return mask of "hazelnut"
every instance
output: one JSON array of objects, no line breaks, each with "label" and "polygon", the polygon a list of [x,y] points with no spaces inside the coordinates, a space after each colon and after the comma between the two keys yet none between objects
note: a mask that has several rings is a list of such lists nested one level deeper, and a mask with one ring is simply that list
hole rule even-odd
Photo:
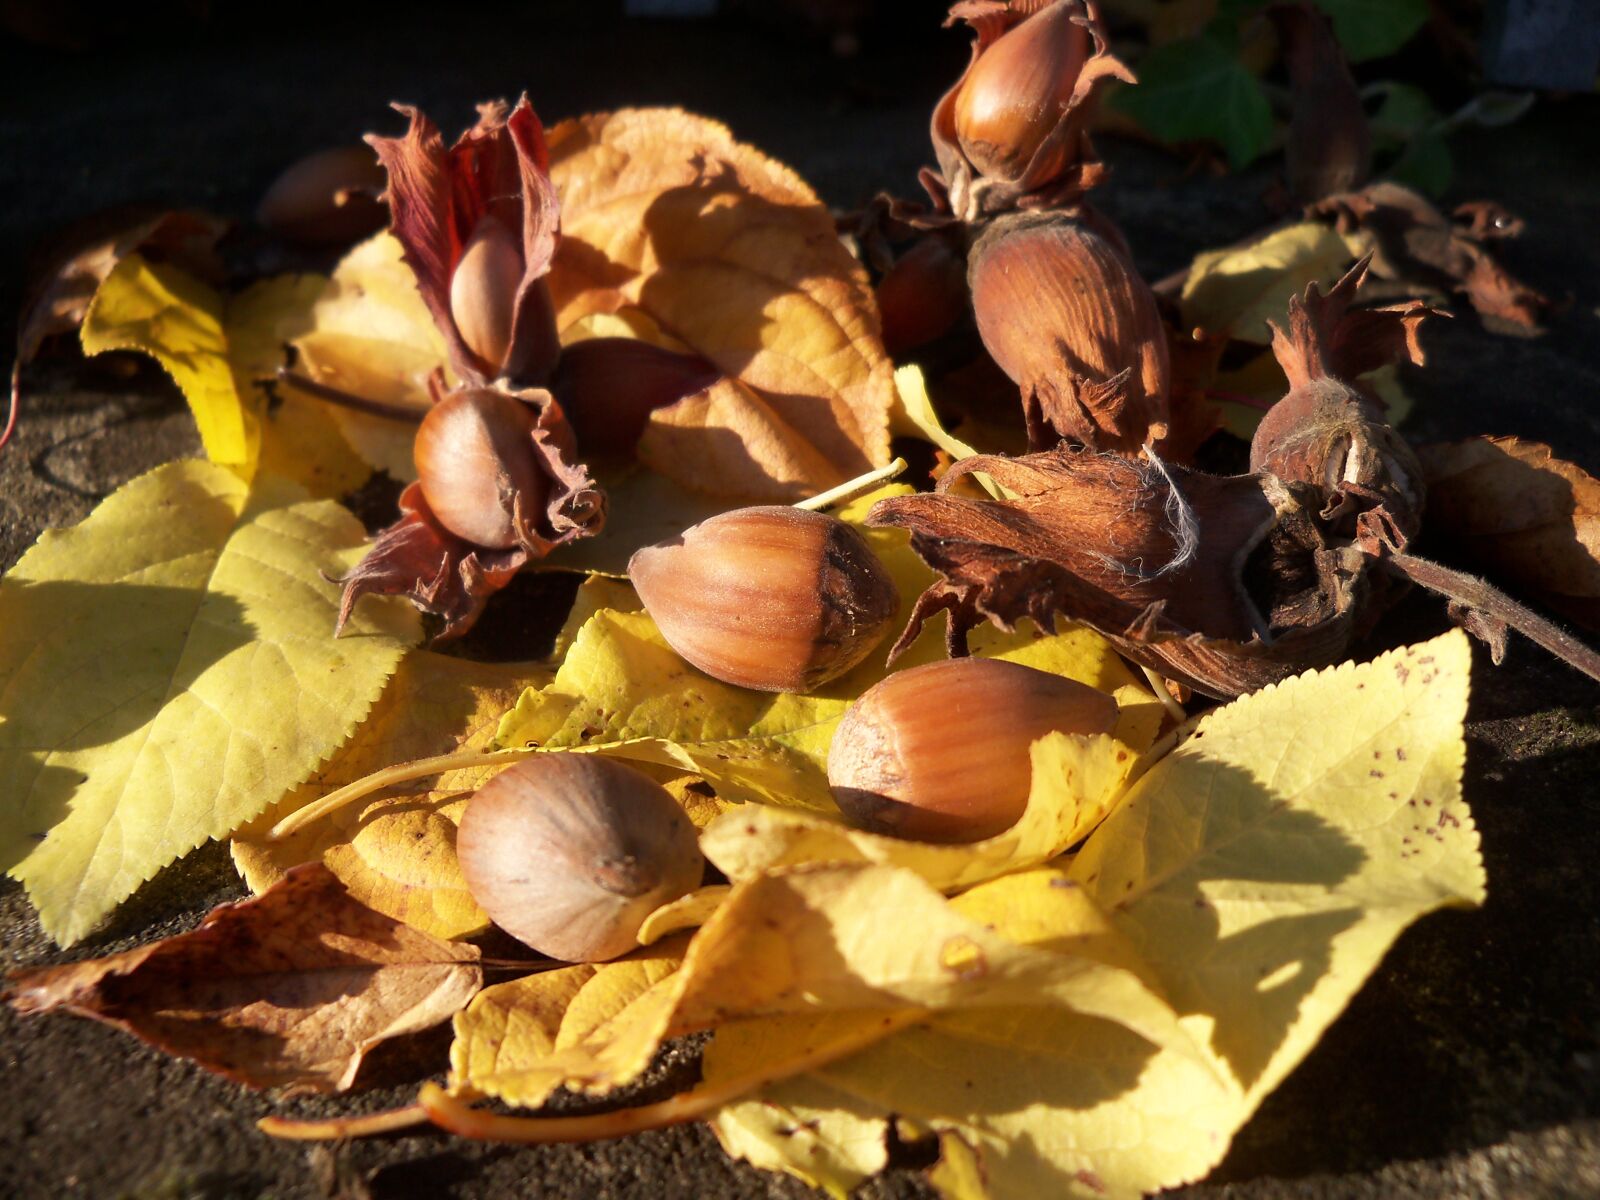
[{"label": "hazelnut", "polygon": [[893,582],[860,533],[832,516],[786,506],[749,507],[715,516],[685,531],[681,537],[636,551],[629,563],[630,577],[646,609],[671,647],[691,664],[720,681],[761,691],[808,692],[852,669],[883,639],[898,609],[899,597]]},{"label": "hazelnut", "polygon": [[1110,732],[1118,715],[1111,696],[1073,680],[1003,660],[960,657],[894,673],[864,693],[846,713],[835,732],[828,758],[828,780],[841,810],[853,824],[873,832],[932,842],[970,842],[993,836],[1014,824],[1024,812],[1031,787],[1030,743],[1051,732],[1091,734]]},{"label": "hazelnut", "polygon": [[524,522],[543,509],[547,487],[533,438],[537,418],[528,405],[512,396],[488,388],[455,392],[430,409],[419,427],[412,447],[421,493],[441,525],[451,533],[478,546],[505,550],[522,543]]}]

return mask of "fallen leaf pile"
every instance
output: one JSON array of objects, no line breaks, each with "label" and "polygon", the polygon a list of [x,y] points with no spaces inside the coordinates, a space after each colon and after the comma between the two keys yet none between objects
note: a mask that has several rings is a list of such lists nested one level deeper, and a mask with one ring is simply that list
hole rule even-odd
[{"label": "fallen leaf pile", "polygon": [[[148,878],[208,839],[226,840],[253,898],[217,909],[195,930],[106,957],[12,973],[14,1007],[86,1014],[251,1087],[347,1091],[376,1043],[454,1019],[450,1057],[409,1108],[325,1122],[264,1121],[278,1137],[331,1138],[428,1124],[469,1137],[533,1142],[594,1139],[704,1119],[730,1155],[843,1196],[910,1142],[928,1141],[929,1182],[944,1197],[1133,1196],[1203,1178],[1270,1091],[1308,1054],[1407,925],[1437,908],[1482,904],[1487,879],[1462,785],[1471,646],[1461,630],[1356,663],[1362,639],[1412,583],[1447,594],[1456,622],[1500,651],[1515,628],[1594,673],[1593,652],[1485,582],[1412,553],[1419,535],[1589,629],[1600,620],[1600,483],[1544,446],[1508,437],[1412,448],[1396,429],[1409,405],[1395,363],[1420,363],[1421,298],[1374,307],[1369,281],[1531,325],[1549,306],[1499,268],[1485,244],[1506,229],[1473,205],[1449,219],[1394,183],[1365,184],[1365,141],[1295,134],[1288,163],[1304,212],[1151,287],[1091,195],[1106,173],[1087,134],[1102,90],[1133,74],[1112,52],[1092,4],[961,2],[951,12],[975,31],[972,63],[936,109],[927,203],[881,199],[849,239],[803,179],[713,121],[674,109],[623,109],[542,126],[529,103],[490,103],[453,145],[413,108],[401,137],[375,138],[393,228],[350,247],[327,275],[277,275],[225,295],[204,266],[220,226],[193,214],[142,215],[61,255],[23,321],[23,361],[76,324],[84,354],[134,350],[160,363],[189,402],[206,458],[167,464],[121,487],[74,529],[48,532],[0,581],[0,855],[60,947],[81,942]],[[508,766],[553,756],[642,774],[706,861],[700,885],[653,909],[614,961],[490,960],[521,975],[484,987],[478,940],[491,923],[470,885],[473,793]],[[749,690],[690,666],[625,578],[631,554],[735,507],[789,504],[830,511],[899,594],[895,640],[806,693]],[[1031,772],[1020,819],[981,840],[935,844],[853,828],[829,787],[830,746],[846,714],[875,684],[955,655],[1000,661],[1070,681],[1105,714],[1096,731],[1018,740]],[[527,570],[581,574],[570,608],[538,615],[547,641],[483,663],[451,649]],[[604,1097],[639,1080],[673,1039],[704,1034],[698,1084],[663,1100],[576,1117],[537,1112],[559,1091]],[[1340,93],[1350,76],[1310,8],[1286,20],[1295,97]],[[1032,129],[983,107],[1050,38],[1053,119]],[[1194,452],[1222,430],[1252,440],[1247,473],[1208,475]],[[733,567],[743,583],[781,575],[778,543]],[[851,564],[832,542],[815,584],[823,606]],[[897,484],[889,438],[933,473]],[[634,858],[596,868],[626,887]],[[930,709],[960,711],[961,695],[928,694]]]}]

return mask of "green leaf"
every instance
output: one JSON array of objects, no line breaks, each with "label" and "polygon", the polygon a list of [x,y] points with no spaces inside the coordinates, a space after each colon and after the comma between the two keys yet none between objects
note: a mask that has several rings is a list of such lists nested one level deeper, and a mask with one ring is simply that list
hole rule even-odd
[{"label": "green leaf", "polygon": [[339,590],[324,577],[342,573],[361,553],[365,530],[351,514],[333,502],[309,501],[297,485],[262,475],[252,491],[231,471],[197,460],[166,465],[123,486],[74,529],[47,532],[0,584],[0,775],[7,793],[0,811],[0,864],[25,884],[46,930],[64,946],[79,939],[155,871],[210,838],[225,836],[272,804],[342,744],[373,703],[420,627],[414,609],[392,600],[363,608],[340,639],[332,636]]},{"label": "green leaf", "polygon": [[215,291],[172,266],[150,263],[132,254],[114,269],[97,291],[85,317],[80,336],[84,353],[90,356],[112,350],[134,350],[155,358],[179,385],[193,413],[209,460],[235,468],[247,479],[255,470],[260,440],[259,415],[254,397],[241,394],[235,382],[224,325],[224,302]]},{"label": "green leaf", "polygon": [[1359,62],[1392,54],[1408,42],[1428,21],[1428,0],[1315,0],[1316,4],[1331,17],[1337,39],[1351,62]]},{"label": "green leaf", "polygon": [[1155,48],[1139,64],[1139,85],[1119,91],[1112,102],[1163,141],[1211,140],[1221,144],[1234,168],[1244,167],[1265,151],[1272,138],[1273,127],[1271,107],[1258,81],[1218,38],[1209,34]]},{"label": "green leaf", "polygon": [[1453,155],[1444,136],[1437,133],[1425,133],[1412,141],[1405,151],[1385,172],[1388,177],[1432,196],[1439,196],[1448,189],[1454,174]]},{"label": "green leaf", "polygon": [[1429,96],[1423,89],[1407,84],[1386,81],[1382,86],[1383,98],[1371,121],[1371,128],[1380,145],[1397,143],[1403,144],[1438,122],[1441,115]]}]

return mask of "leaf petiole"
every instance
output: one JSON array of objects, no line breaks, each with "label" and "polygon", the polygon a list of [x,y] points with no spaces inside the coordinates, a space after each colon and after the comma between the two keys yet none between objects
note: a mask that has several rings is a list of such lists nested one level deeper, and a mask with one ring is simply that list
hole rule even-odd
[{"label": "leaf petiole", "polygon": [[513,748],[504,750],[459,752],[395,764],[354,781],[293,812],[276,823],[266,834],[266,841],[282,841],[309,824],[355,801],[392,786],[452,770],[519,762],[539,752],[532,748]]},{"label": "leaf petiole", "polygon": [[907,461],[903,458],[898,457],[885,466],[863,474],[828,490],[794,504],[795,508],[808,511],[818,511],[847,502],[895,478],[907,469]]},{"label": "leaf petiole", "polygon": [[376,1135],[425,1124],[430,1120],[430,1114],[420,1103],[364,1115],[314,1120],[300,1120],[270,1116],[257,1120],[257,1128],[271,1137],[290,1140],[333,1140]]}]

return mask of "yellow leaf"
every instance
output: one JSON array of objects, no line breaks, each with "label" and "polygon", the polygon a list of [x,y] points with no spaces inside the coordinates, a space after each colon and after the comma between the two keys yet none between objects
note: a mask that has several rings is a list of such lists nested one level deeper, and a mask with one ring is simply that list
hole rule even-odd
[{"label": "yellow leaf", "polygon": [[538,1107],[564,1080],[563,1072],[553,1065],[557,1045],[571,1046],[628,1008],[680,966],[686,939],[679,938],[611,963],[578,965],[544,972],[484,989],[455,1019],[451,1055],[451,1088],[468,1093],[479,1091],[480,1081],[496,1080],[495,1096],[526,1107]]},{"label": "yellow leaf", "polygon": [[1139,950],[1150,976],[1173,1000],[1254,1106],[1312,1047],[1404,927],[1433,908],[1482,903],[1486,887],[1476,831],[1460,795],[1470,654],[1465,635],[1456,631],[1426,643],[1286,681],[1208,715],[1191,738],[1144,776],[1080,852],[1070,871]]},{"label": "yellow leaf", "polygon": [[891,411],[891,430],[895,435],[919,437],[931,443],[957,460],[977,455],[981,451],[946,430],[934,409],[921,368],[915,364],[908,364],[895,369],[896,398]]},{"label": "yellow leaf", "polygon": [[735,140],[721,124],[676,110],[640,108],[563,122],[550,131],[551,176],[562,198],[562,237],[549,279],[562,328],[601,314],[617,314],[630,326],[635,312],[726,372],[727,382],[653,414],[639,447],[640,460],[685,486],[764,500],[793,500],[888,462],[888,410],[894,396],[890,365],[881,345],[875,304],[865,272],[840,244],[827,209],[794,172]]},{"label": "yellow leaf", "polygon": [[157,869],[210,838],[225,837],[307,776],[360,723],[419,629],[409,605],[385,602],[366,608],[341,639],[331,637],[339,593],[324,577],[339,574],[360,555],[365,531],[350,513],[329,502],[308,501],[295,485],[262,475],[251,493],[232,470],[189,460],[162,467],[120,488],[75,529],[47,532],[0,583],[0,774],[8,793],[0,823],[0,861],[25,884],[47,931],[64,945],[75,941]]},{"label": "yellow leaf", "polygon": [[1302,222],[1273,231],[1245,245],[1203,252],[1193,260],[1179,300],[1185,327],[1213,334],[1227,333],[1235,339],[1263,344],[1270,342],[1269,320],[1285,324],[1289,297],[1302,294],[1311,282],[1327,286],[1342,273],[1354,257],[1343,238],[1327,226],[1316,222]]},{"label": "yellow leaf", "polygon": [[288,365],[288,344],[310,327],[313,306],[328,282],[316,275],[284,275],[260,281],[228,300],[226,316],[226,334],[231,365],[240,394],[260,393],[257,411],[262,412],[260,469],[300,483],[318,498],[336,498],[357,489],[371,474],[371,468],[351,448],[325,404],[284,385],[275,386],[276,404],[266,405],[262,381],[275,379],[279,368]]},{"label": "yellow leaf", "polygon": [[1015,826],[988,839],[965,845],[935,845],[866,833],[809,813],[747,804],[722,816],[702,833],[701,846],[709,860],[734,882],[777,868],[811,862],[885,863],[909,869],[938,889],[949,891],[1053,858],[1078,842],[1106,815],[1132,766],[1135,752],[1112,738],[1052,734],[1032,746],[1032,785],[1026,810]]},{"label": "yellow leaf", "polygon": [[280,841],[267,841],[265,834],[277,821],[330,791],[399,762],[485,747],[493,736],[499,717],[525,687],[549,677],[547,670],[531,664],[480,663],[416,649],[403,660],[388,688],[350,739],[333,759],[232,839],[232,859],[253,891],[261,894],[299,863],[321,860],[353,897],[369,908],[440,937],[457,938],[484,928],[490,921],[468,892],[455,853],[455,831],[470,794],[497,770],[492,767],[457,770],[409,784],[401,793],[336,810]]},{"label": "yellow leaf", "polygon": [[134,350],[155,358],[180,387],[195,418],[206,454],[212,462],[235,469],[246,480],[255,472],[259,443],[259,412],[253,395],[241,394],[235,385],[223,323],[224,301],[215,291],[170,265],[151,264],[135,253],[122,261],[102,283],[90,305],[81,330],[81,343],[86,356],[113,350]]},{"label": "yellow leaf", "polygon": [[[1463,635],[1455,633],[1360,666],[1346,665],[1283,683],[1211,713],[1189,741],[1144,776],[1066,870],[1046,868],[985,882],[954,900],[950,907],[1021,944],[1129,968],[1171,998],[1193,1042],[1156,1048],[1109,1023],[1058,1009],[974,1016],[965,1045],[952,1015],[900,1034],[724,1110],[742,1114],[760,1103],[789,1104],[791,1087],[816,1082],[833,1089],[839,1109],[858,1118],[892,1112],[940,1135],[946,1158],[933,1177],[945,1196],[1135,1196],[1198,1178],[1214,1165],[1265,1094],[1304,1056],[1405,925],[1436,906],[1481,901],[1484,881],[1474,831],[1459,794],[1469,653]],[[781,1168],[805,1176],[809,1164],[789,1154],[785,1140],[768,1136],[765,1147]],[[707,1051],[708,1081],[725,1070]],[[1193,1054],[1207,1055],[1214,1069],[1202,1070]]]},{"label": "yellow leaf", "polygon": [[[822,690],[805,695],[759,693],[720,683],[689,667],[665,642],[647,614],[598,611],[577,634],[551,686],[524,694],[500,728],[498,742],[505,747],[532,744],[549,749],[587,749],[676,767],[702,775],[724,798],[836,811],[826,781],[826,756],[836,723],[855,697],[886,674],[882,657],[875,655]],[[1074,627],[1047,638],[1026,621],[1011,635],[987,628],[970,639],[975,654],[1008,659],[1066,676],[1117,695],[1126,710],[1118,735],[1138,751],[1148,745],[1160,720],[1160,705],[1136,683],[1105,640],[1090,631]],[[902,599],[901,624],[931,577],[900,530],[861,529],[896,582]],[[943,656],[942,641],[930,627],[896,665],[911,666]],[[858,499],[840,511],[841,518],[858,525],[876,499],[908,491],[898,486]]]},{"label": "yellow leaf", "polygon": [[597,535],[574,540],[556,548],[540,565],[554,569],[589,572],[620,578],[625,577],[630,556],[639,548],[679,536],[687,527],[739,505],[742,501],[691,490],[654,471],[637,468],[597,472],[595,477],[608,497],[607,520]]},{"label": "yellow leaf", "polygon": [[[296,337],[297,369],[321,384],[422,415],[431,405],[428,380],[435,370],[447,369],[444,341],[417,290],[412,273],[402,260],[400,243],[385,231],[354,248],[341,260],[312,309],[310,329]],[[416,425],[326,404],[324,408],[350,444],[366,461],[405,482],[416,478],[411,453]]]},{"label": "yellow leaf", "polygon": [[699,889],[664,905],[650,914],[639,928],[638,940],[641,945],[649,945],[670,934],[702,925],[725,901],[731,890],[727,885],[710,885]]}]

